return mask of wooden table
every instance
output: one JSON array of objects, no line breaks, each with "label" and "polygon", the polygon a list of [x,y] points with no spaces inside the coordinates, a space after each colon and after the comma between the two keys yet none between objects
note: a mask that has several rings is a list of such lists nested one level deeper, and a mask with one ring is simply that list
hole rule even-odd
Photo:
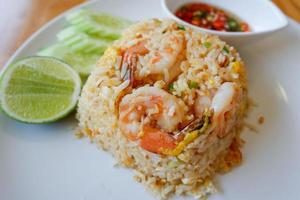
[{"label": "wooden table", "polygon": [[[1,35],[0,48],[0,68],[16,49],[35,31],[45,23],[54,17],[66,10],[85,1],[86,0],[8,0],[0,0],[0,31]],[[296,20],[300,23],[300,0],[273,0],[287,15]]]}]

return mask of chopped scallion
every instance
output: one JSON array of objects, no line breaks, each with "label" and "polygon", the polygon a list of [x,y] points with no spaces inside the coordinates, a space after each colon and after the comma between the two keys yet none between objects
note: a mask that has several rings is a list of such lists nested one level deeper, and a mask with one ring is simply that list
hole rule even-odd
[{"label": "chopped scallion", "polygon": [[198,87],[198,83],[193,81],[188,81],[188,85],[190,89],[197,89]]},{"label": "chopped scallion", "polygon": [[174,89],[174,84],[172,83],[170,83],[168,87],[169,91],[173,91]]},{"label": "chopped scallion", "polygon": [[231,53],[230,52],[227,46],[224,46],[222,50],[227,53]]},{"label": "chopped scallion", "polygon": [[229,30],[232,31],[239,31],[239,26],[238,22],[234,19],[230,18],[232,19],[229,19],[227,23],[228,23]]},{"label": "chopped scallion", "polygon": [[178,23],[177,28],[180,30],[186,30],[184,26],[183,25],[179,25]]},{"label": "chopped scallion", "polygon": [[203,44],[206,48],[210,48],[212,45],[212,43],[208,42],[204,42]]}]

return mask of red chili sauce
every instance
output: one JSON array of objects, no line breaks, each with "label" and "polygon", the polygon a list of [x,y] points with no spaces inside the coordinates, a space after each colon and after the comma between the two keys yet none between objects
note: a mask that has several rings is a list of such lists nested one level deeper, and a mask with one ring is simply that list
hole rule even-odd
[{"label": "red chili sauce", "polygon": [[231,15],[227,13],[223,10],[207,4],[198,2],[196,3],[189,3],[185,4],[178,9],[175,13],[176,16],[185,21],[193,25],[204,28],[218,31],[233,32],[249,32],[250,30],[249,25],[246,23],[238,20]]}]

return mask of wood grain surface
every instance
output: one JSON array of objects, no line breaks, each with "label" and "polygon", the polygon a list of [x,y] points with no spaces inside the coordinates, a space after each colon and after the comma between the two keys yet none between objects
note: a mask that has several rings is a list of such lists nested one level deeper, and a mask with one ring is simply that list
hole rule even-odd
[{"label": "wood grain surface", "polygon": [[280,9],[287,15],[297,21],[300,22],[300,0],[273,0],[274,4],[275,2]]},{"label": "wood grain surface", "polygon": [[[0,0],[0,33],[2,33],[1,37],[0,46],[0,68],[11,55],[30,35],[44,24],[54,17],[68,9],[77,5],[85,1],[86,0],[8,0]],[[273,0],[283,11],[287,15],[296,20],[300,23],[300,0]]]}]

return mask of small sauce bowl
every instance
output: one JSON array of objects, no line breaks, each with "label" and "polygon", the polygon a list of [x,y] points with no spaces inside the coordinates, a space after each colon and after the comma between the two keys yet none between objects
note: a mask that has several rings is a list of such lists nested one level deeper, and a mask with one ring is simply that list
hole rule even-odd
[{"label": "small sauce bowl", "polygon": [[[281,29],[282,29],[288,25],[288,21],[285,15],[276,6],[272,1],[268,0],[161,0],[161,3],[166,16],[171,18],[181,24],[192,28],[199,31],[219,36],[222,39],[233,45],[240,46],[258,41],[263,38]],[[201,2],[221,9],[228,13],[232,14],[242,21],[246,22],[250,27],[250,32],[228,32],[218,31],[202,28],[191,24],[182,20],[175,15],[176,10],[182,6],[187,3],[193,3],[196,2]]]}]

